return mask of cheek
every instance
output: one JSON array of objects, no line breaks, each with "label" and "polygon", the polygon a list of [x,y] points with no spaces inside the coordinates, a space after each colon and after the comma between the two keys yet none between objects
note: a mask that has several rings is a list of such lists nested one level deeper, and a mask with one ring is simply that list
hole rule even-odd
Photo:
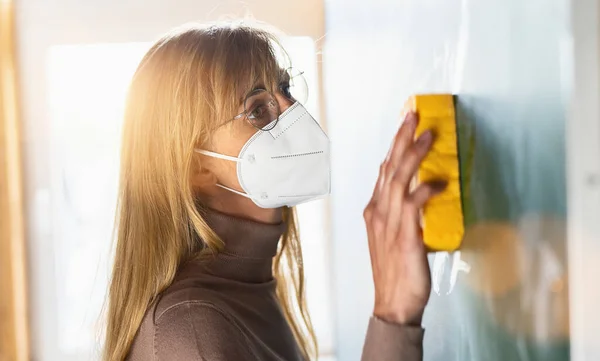
[{"label": "cheek", "polygon": [[[213,136],[212,145],[211,150],[221,154],[237,157],[245,144],[257,130],[250,125],[250,129],[241,125],[236,123],[237,127],[222,127],[225,129],[219,129]],[[240,188],[237,176],[237,163],[230,161],[218,159],[213,159],[213,170],[219,180],[223,185],[233,187],[239,190]]]},{"label": "cheek", "polygon": [[230,127],[223,127],[213,134],[212,141],[212,150],[219,153],[231,156],[238,156],[242,148],[249,139],[255,134],[256,130],[255,128],[241,121],[238,121]]},{"label": "cheek", "polygon": [[217,177],[220,183],[226,186],[236,188],[234,189],[239,189],[240,187],[237,175],[237,163],[229,161],[224,160],[220,160],[218,163]]}]

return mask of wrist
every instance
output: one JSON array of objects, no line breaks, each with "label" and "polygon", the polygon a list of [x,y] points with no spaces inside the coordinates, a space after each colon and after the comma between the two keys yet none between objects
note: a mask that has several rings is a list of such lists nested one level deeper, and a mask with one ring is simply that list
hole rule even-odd
[{"label": "wrist", "polygon": [[421,327],[422,322],[423,312],[422,311],[412,312],[405,310],[400,309],[396,310],[379,307],[376,306],[374,309],[373,314],[376,317],[386,322],[407,326]]}]

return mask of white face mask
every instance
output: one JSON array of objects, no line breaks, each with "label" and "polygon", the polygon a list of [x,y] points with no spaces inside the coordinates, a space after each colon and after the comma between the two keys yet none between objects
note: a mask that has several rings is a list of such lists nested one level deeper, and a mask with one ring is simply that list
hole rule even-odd
[{"label": "white face mask", "polygon": [[329,139],[316,121],[300,103],[296,102],[282,114],[274,128],[268,131],[258,131],[244,144],[237,158],[205,150],[198,149],[194,151],[205,155],[237,162],[237,176],[244,193],[219,184],[220,187],[253,200],[261,208],[276,208],[284,206],[292,206],[326,196],[330,193],[330,148]]}]

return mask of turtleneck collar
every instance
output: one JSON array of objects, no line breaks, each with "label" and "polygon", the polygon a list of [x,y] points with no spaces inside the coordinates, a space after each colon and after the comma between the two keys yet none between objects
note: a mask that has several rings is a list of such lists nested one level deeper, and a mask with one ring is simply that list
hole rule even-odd
[{"label": "turtleneck collar", "polygon": [[229,255],[242,258],[265,259],[272,259],[276,254],[279,240],[286,228],[286,224],[283,222],[276,224],[269,224],[236,217],[225,214],[209,208],[204,215],[206,221],[213,231],[222,239],[225,245],[224,252]]},{"label": "turtleneck collar", "polygon": [[205,271],[215,276],[241,282],[256,283],[267,282],[273,280],[272,264],[273,258],[277,252],[279,240],[286,229],[286,223],[282,222],[278,224],[267,224],[228,215],[208,208],[202,215],[211,228],[221,239],[224,243],[224,250],[214,257],[199,262]]}]

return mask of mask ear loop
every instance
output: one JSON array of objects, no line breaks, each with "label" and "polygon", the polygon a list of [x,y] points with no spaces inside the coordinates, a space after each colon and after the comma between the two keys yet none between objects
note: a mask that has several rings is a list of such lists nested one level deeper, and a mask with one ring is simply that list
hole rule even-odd
[{"label": "mask ear loop", "polygon": [[211,151],[199,149],[195,149],[195,152],[209,156],[226,160],[237,162],[241,162],[244,160],[242,159],[237,157],[229,156],[218,153],[213,152]]},{"label": "mask ear loop", "polygon": [[[221,154],[206,150],[199,149],[195,149],[194,151],[201,154],[217,158],[236,162],[240,162],[245,161],[241,158],[235,157]],[[223,185],[217,183],[216,186],[231,192],[250,199],[259,199],[258,197],[254,197],[246,193],[242,192],[236,190]]]},{"label": "mask ear loop", "polygon": [[247,198],[252,199],[259,199],[256,197],[250,196],[249,194],[242,192],[236,190],[225,186],[217,183],[216,186],[234,193]]}]

